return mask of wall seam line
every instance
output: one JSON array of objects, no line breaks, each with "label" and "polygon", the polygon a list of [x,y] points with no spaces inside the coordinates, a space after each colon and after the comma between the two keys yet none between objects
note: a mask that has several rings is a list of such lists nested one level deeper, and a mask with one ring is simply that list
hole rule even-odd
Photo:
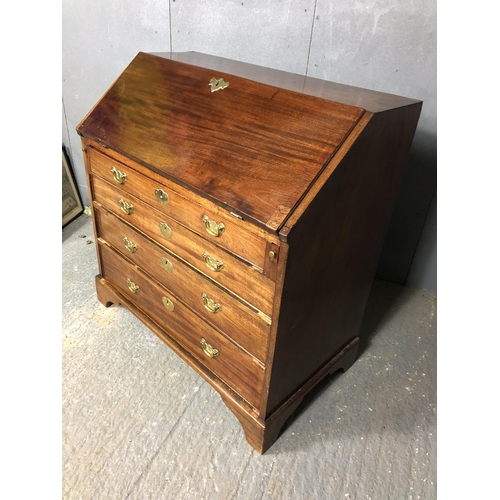
[{"label": "wall seam line", "polygon": [[172,48],[172,27],[171,4],[171,0],[169,0],[169,43],[170,47],[169,48],[170,54],[171,56],[173,51]]},{"label": "wall seam line", "polygon": [[66,109],[65,110],[64,96],[62,99],[62,104],[64,116],[64,118],[67,134],[69,145],[68,144],[69,150],[69,156],[70,154],[72,164],[74,164],[73,151],[71,141],[67,116]]},{"label": "wall seam line", "polygon": [[315,0],[313,15],[310,38],[308,52],[306,66],[306,70],[305,75],[307,78],[309,63],[309,61],[311,49],[313,35],[316,12],[317,0]]}]

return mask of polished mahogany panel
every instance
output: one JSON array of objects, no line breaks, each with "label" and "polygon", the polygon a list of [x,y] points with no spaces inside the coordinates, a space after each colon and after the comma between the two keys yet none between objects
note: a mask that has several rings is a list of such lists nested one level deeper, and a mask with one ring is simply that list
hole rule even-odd
[{"label": "polished mahogany panel", "polygon": [[[174,294],[151,281],[142,273],[119,256],[105,244],[99,244],[99,251],[106,270],[105,277],[130,300],[151,314],[152,318],[182,345],[190,351],[205,366],[223,380],[254,407],[258,406],[263,376],[263,367],[259,362],[243,351],[190,311]],[[207,345],[202,342],[204,338],[209,348],[217,349],[216,356],[206,354]]]},{"label": "polished mahogany panel", "polygon": [[[104,209],[94,206],[99,238],[107,243],[164,286],[183,299],[185,303],[203,319],[217,328],[248,352],[264,363],[266,358],[266,348],[270,327],[270,319],[244,304],[223,290],[205,276],[199,273],[172,254],[166,251]],[[218,308],[210,307],[210,300],[218,304]],[[207,296],[208,303],[203,300],[203,295]]]},{"label": "polished mahogany panel", "polygon": [[[255,233],[256,227],[235,217],[221,211],[221,215],[199,204],[199,199],[193,200],[179,192],[190,194],[187,190],[183,190],[173,183],[165,180],[161,183],[144,175],[129,167],[97,151],[93,148],[89,148],[88,152],[93,166],[93,173],[123,189],[124,197],[128,193],[140,198],[153,207],[171,217],[209,241],[242,257],[251,264],[263,269],[268,258],[265,252],[267,241],[263,236]],[[204,216],[216,223],[223,223],[224,231],[219,235],[208,231],[203,221]],[[117,183],[113,176],[115,169],[126,175],[126,181]],[[166,204],[156,197],[157,189],[166,194]],[[271,235],[262,231],[269,238]]]},{"label": "polished mahogany panel", "polygon": [[[120,152],[166,176],[209,197],[264,226],[279,211],[283,220],[300,199],[363,114],[363,109],[328,101],[205,69],[140,52],[100,101],[78,127],[79,133]],[[226,79],[230,85],[224,89],[212,92],[208,82],[214,77]]]},{"label": "polished mahogany panel", "polygon": [[[273,282],[261,273],[258,269],[244,263],[236,257],[210,242],[206,240],[132,195],[123,196],[119,188],[93,175],[91,186],[95,196],[93,205],[102,206],[155,241],[159,245],[164,247],[219,284],[267,315],[271,315],[275,286]],[[118,199],[132,205],[133,211],[129,214],[124,213]],[[161,224],[165,224],[170,232],[167,236],[162,233]],[[219,269],[214,268],[212,259],[224,265]],[[208,260],[203,256],[208,253]]]}]

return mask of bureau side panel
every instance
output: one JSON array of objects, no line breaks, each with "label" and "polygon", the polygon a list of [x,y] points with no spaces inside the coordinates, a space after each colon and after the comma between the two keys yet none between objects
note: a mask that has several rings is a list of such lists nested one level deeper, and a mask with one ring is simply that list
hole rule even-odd
[{"label": "bureau side panel", "polygon": [[373,115],[354,143],[314,197],[304,201],[305,205],[297,207],[301,217],[290,219],[290,227],[283,227],[280,234],[288,240],[289,249],[281,300],[281,307],[277,328],[266,409],[266,417],[285,403],[347,344],[357,336],[394,205],[402,172],[407,160],[421,108],[418,104]]}]

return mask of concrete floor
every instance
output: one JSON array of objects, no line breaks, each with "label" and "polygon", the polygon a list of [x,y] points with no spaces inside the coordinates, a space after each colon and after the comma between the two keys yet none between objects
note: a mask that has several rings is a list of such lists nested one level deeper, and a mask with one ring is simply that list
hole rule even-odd
[{"label": "concrete floor", "polygon": [[91,219],[82,215],[63,230],[62,254],[63,276],[62,332],[63,406],[62,412],[63,478],[63,500],[187,499],[248,500],[258,499],[427,500],[436,498],[436,294],[381,281],[374,282],[362,328],[363,342],[359,358],[349,371],[322,382],[306,400],[275,444],[262,457],[247,444],[239,423],[212,388],[123,307],[106,308],[97,301],[94,284],[97,267]]}]

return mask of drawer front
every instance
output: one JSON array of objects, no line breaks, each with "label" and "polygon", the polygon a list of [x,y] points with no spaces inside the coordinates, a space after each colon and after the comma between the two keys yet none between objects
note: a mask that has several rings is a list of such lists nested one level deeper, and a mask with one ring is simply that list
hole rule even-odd
[{"label": "drawer front", "polygon": [[263,384],[264,370],[261,364],[219,333],[190,310],[170,292],[149,280],[146,276],[104,244],[98,244],[103,266],[104,278],[113,284],[136,305],[160,325],[163,329],[206,367],[227,384],[244,399],[257,409]]},{"label": "drawer front", "polygon": [[181,261],[155,244],[110,213],[103,209],[96,209],[97,232],[99,237],[106,241],[124,256],[132,261],[143,270],[179,297],[203,319],[221,330],[236,343],[263,362],[265,361],[267,342],[270,329],[270,319],[245,305]]},{"label": "drawer front", "polygon": [[[170,218],[131,195],[126,195],[115,187],[97,177],[92,180],[94,199],[110,211],[138,229],[212,279],[267,315],[271,317],[275,283],[255,268],[242,262],[231,254],[204,239]],[[130,210],[125,209],[128,205],[133,205]]]},{"label": "drawer front", "polygon": [[[115,183],[118,188],[141,199],[164,214],[180,222],[193,231],[217,245],[227,249],[253,264],[263,269],[265,265],[265,260],[270,258],[266,253],[266,239],[248,230],[249,224],[215,207],[211,210],[181,195],[179,191],[187,192],[183,188],[165,179],[161,183],[141,174],[132,168],[90,148],[89,153],[92,172],[111,183]],[[157,195],[157,190],[162,190]]]}]

